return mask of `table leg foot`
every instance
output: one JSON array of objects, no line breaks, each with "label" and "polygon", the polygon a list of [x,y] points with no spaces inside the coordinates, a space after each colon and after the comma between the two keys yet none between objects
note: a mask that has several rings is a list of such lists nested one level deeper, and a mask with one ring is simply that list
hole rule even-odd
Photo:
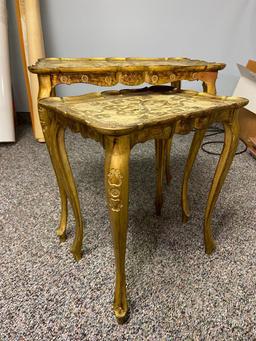
[{"label": "table leg foot", "polygon": [[182,215],[182,221],[184,224],[188,222],[189,218],[189,214],[188,216],[183,210]]},{"label": "table leg foot", "polygon": [[70,250],[73,255],[74,260],[78,262],[79,261],[80,261],[83,255],[83,252],[82,252],[80,247],[79,246],[76,250],[73,246],[71,249],[72,250]]},{"label": "table leg foot", "polygon": [[123,324],[125,323],[129,320],[130,314],[129,308],[128,310],[121,309],[123,308],[116,307],[114,310],[115,316],[118,323],[119,324]]},{"label": "table leg foot", "polygon": [[57,237],[58,235],[59,237],[61,242],[62,242],[66,241],[67,237],[66,235],[67,221],[68,214],[67,205],[67,196],[63,186],[62,184],[60,188],[61,206],[61,217],[59,226],[56,230]]},{"label": "table leg foot", "polygon": [[65,242],[67,240],[67,236],[66,233],[62,233],[62,231],[60,234],[58,230],[56,230],[56,233],[59,238],[60,242],[61,243]]},{"label": "table leg foot", "polygon": [[211,233],[210,227],[205,227],[204,239],[205,247],[205,253],[209,255],[213,253],[215,251],[216,247],[216,245]]}]

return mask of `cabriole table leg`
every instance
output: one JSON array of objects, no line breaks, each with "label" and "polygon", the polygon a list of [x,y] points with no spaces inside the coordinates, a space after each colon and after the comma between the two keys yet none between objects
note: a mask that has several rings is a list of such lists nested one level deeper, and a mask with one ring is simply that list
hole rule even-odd
[{"label": "cabriole table leg", "polygon": [[206,129],[200,129],[195,132],[194,135],[190,148],[189,153],[185,167],[182,185],[181,206],[182,204],[182,215],[183,221],[184,223],[188,221],[190,213],[188,195],[188,186],[189,180],[193,165],[197,155],[203,139],[205,135]]},{"label": "cabriole table leg", "polygon": [[205,213],[204,228],[204,232],[205,250],[207,254],[211,254],[215,248],[215,243],[212,236],[211,225],[211,219],[213,210],[225,179],[230,167],[238,145],[239,137],[238,111],[235,111],[234,116],[232,122],[223,122],[225,132],[224,139],[224,144],[222,152],[216,168],[215,174],[212,183],[208,198],[207,205]]},{"label": "cabriole table leg", "polygon": [[[48,140],[49,150],[53,162],[54,162],[56,174],[58,174],[58,181],[60,181],[60,186],[65,192],[68,196],[74,213],[76,224],[75,235],[75,239],[71,251],[77,261],[81,259],[82,254],[83,226],[78,196],[75,183],[68,159],[67,154],[65,148],[64,137],[65,129],[59,125],[54,115],[50,115],[50,123],[48,128],[49,132]],[[65,224],[61,225],[57,231],[60,237],[64,239],[66,235],[66,230],[67,210],[66,206],[62,206],[65,210]]]},{"label": "cabriole table leg", "polygon": [[159,217],[161,215],[161,211],[163,203],[163,180],[165,168],[166,148],[165,149],[166,144],[166,140],[164,139],[155,139],[156,162],[156,190],[155,203],[156,213]]},{"label": "cabriole table leg", "polygon": [[51,122],[49,128],[49,134],[47,140],[46,138],[46,143],[48,143],[51,157],[53,165],[55,170],[57,182],[60,190],[61,206],[61,215],[60,224],[56,231],[56,232],[60,239],[60,241],[65,241],[66,239],[67,217],[68,217],[67,198],[64,182],[63,172],[59,154],[58,145],[57,141],[58,137],[59,126],[57,125],[55,120],[51,119]]},{"label": "cabriole table leg", "polygon": [[[41,123],[47,147],[50,157],[53,168],[56,176],[57,184],[59,189],[61,204],[61,216],[59,226],[56,230],[56,232],[60,239],[60,241],[66,241],[66,232],[68,212],[67,209],[67,195],[62,181],[61,174],[58,163],[52,152],[51,140],[49,128],[50,124],[50,119],[48,116],[47,110],[39,107],[39,111],[40,123]],[[38,101],[39,99],[51,96],[52,89],[50,76],[46,75],[39,75],[39,90]]]},{"label": "cabriole table leg", "polygon": [[71,251],[76,261],[80,260],[82,256],[83,231],[83,222],[77,190],[75,182],[70,165],[67,154],[65,146],[65,137],[64,139],[65,130],[62,126],[58,130],[56,142],[57,142],[57,155],[58,159],[62,172],[62,177],[64,182],[64,186],[67,194],[69,198],[74,214],[76,224],[75,231],[75,238],[72,246]]},{"label": "cabriole table leg", "polygon": [[106,195],[109,211],[110,219],[112,227],[112,234],[114,247],[116,270],[116,280],[113,309],[118,323],[122,324],[128,319],[128,309],[126,293],[125,260],[128,217],[128,194],[130,143],[129,135],[116,138],[114,137],[105,137],[104,148],[105,146],[105,181]]},{"label": "cabriole table leg", "polygon": [[39,108],[39,112],[40,120],[42,127],[47,147],[50,157],[53,168],[56,176],[57,184],[59,189],[61,205],[61,213],[60,222],[56,232],[60,239],[60,241],[66,241],[66,232],[68,212],[67,205],[67,195],[63,183],[60,166],[56,158],[56,154],[54,152],[54,148],[53,146],[51,121],[46,110],[42,108]]},{"label": "cabriole table leg", "polygon": [[[189,153],[185,167],[183,180],[182,187],[182,195],[181,199],[182,205],[182,219],[184,223],[188,221],[190,213],[189,207],[188,192],[188,183],[192,168],[198,153],[200,147],[206,133],[207,129],[203,129],[201,130],[197,130],[194,134],[193,140],[190,148]],[[202,73],[201,77],[202,83],[203,91],[211,95],[216,95],[216,86],[217,72],[210,72],[208,73]]]}]

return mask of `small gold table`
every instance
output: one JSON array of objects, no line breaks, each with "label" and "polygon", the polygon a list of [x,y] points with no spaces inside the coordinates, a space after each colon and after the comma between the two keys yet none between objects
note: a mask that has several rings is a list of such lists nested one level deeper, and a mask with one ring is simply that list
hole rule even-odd
[{"label": "small gold table", "polygon": [[42,58],[38,60],[36,64],[29,67],[30,72],[38,74],[40,87],[39,98],[50,96],[56,85],[63,84],[85,83],[100,86],[110,87],[119,83],[124,85],[135,86],[145,83],[153,85],[160,85],[170,83],[178,83],[182,80],[194,81],[199,80],[203,82],[204,91],[213,95],[216,94],[216,81],[218,72],[225,67],[224,63],[209,62],[184,58],[116,58]]},{"label": "small gold table", "polygon": [[[50,97],[39,101],[39,113],[52,161],[55,165],[56,174],[70,200],[73,209],[76,222],[75,236],[72,251],[77,260],[81,258],[81,249],[83,237],[83,226],[76,186],[69,163],[64,144],[64,132],[67,127],[86,138],[91,138],[101,143],[105,151],[105,181],[106,195],[112,228],[116,267],[116,282],[114,298],[114,311],[118,322],[122,323],[126,321],[128,314],[128,308],[126,296],[125,261],[127,228],[128,222],[128,200],[129,166],[130,151],[135,144],[155,139],[157,146],[157,183],[156,201],[160,207],[162,203],[162,182],[165,164],[164,144],[175,133],[188,133],[195,127],[202,135],[213,122],[220,122],[224,125],[225,135],[224,146],[215,173],[208,198],[204,222],[204,236],[206,252],[211,253],[215,246],[212,236],[210,220],[219,193],[234,156],[238,142],[238,110],[249,102],[245,99],[230,97],[218,97],[192,91],[171,91],[165,87],[154,87],[140,90],[107,91],[102,93],[96,93],[75,97]],[[59,236],[65,237],[67,213],[66,209],[62,214],[62,221],[58,231]],[[182,206],[186,216],[187,198],[187,179],[183,185]]]}]

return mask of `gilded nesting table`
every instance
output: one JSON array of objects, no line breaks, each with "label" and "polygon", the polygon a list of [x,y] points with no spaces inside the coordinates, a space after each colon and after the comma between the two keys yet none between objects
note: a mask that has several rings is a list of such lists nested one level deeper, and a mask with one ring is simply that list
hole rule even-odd
[{"label": "gilded nesting table", "polygon": [[[110,87],[119,83],[124,85],[135,86],[145,83],[153,85],[160,85],[170,83],[176,88],[180,89],[182,80],[194,81],[199,80],[203,82],[203,90],[212,95],[216,95],[216,81],[218,72],[224,68],[226,64],[209,62],[184,58],[42,58],[34,65],[29,68],[32,73],[38,74],[39,82],[39,99],[55,95],[55,86],[62,84],[84,83],[93,85]],[[184,195],[192,167],[202,140],[204,136],[204,131],[196,131],[190,150],[185,170],[183,183]],[[160,155],[164,152],[165,170],[167,182],[170,183],[170,152],[172,136],[167,140],[160,141],[156,139],[156,159],[159,159]],[[61,181],[57,176],[61,199],[62,212],[60,226],[57,232],[62,237],[61,231],[66,223],[65,217],[65,213],[67,209],[67,195]],[[183,217],[186,221],[189,214],[188,202],[184,200],[185,206]],[[156,202],[156,212],[160,215],[161,207],[161,199]],[[157,186],[157,192],[161,192],[162,179],[158,177]],[[48,135],[44,134],[46,142],[49,150]],[[52,157],[53,166],[55,170],[58,166]]]},{"label": "gilded nesting table", "polygon": [[[83,235],[82,221],[76,187],[65,149],[64,140],[64,132],[67,127],[86,138],[91,138],[101,143],[105,151],[105,181],[106,195],[112,228],[116,267],[116,282],[114,300],[114,312],[119,323],[124,323],[128,315],[128,308],[126,296],[125,261],[127,227],[128,223],[128,203],[129,165],[130,151],[135,144],[154,139],[161,147],[175,133],[188,133],[194,128],[204,132],[208,126],[215,122],[220,122],[224,125],[225,133],[225,143],[216,170],[210,191],[205,212],[204,233],[206,250],[209,254],[214,247],[210,222],[214,206],[231,163],[238,143],[238,110],[249,102],[245,99],[230,97],[218,97],[192,91],[185,91],[154,87],[140,90],[109,91],[81,96],[61,98],[56,97],[46,98],[39,101],[39,111],[43,129],[58,181],[70,200],[76,221],[75,241],[73,245],[73,253],[78,260],[81,255],[81,246]],[[158,182],[162,182],[165,165],[165,159],[164,148],[157,156]],[[60,236],[65,236],[67,212],[65,209],[62,213],[62,220],[58,232]],[[162,192],[158,189],[155,201],[162,203]],[[184,190],[183,201],[186,201],[187,185]],[[183,203],[183,211],[187,205]]]}]

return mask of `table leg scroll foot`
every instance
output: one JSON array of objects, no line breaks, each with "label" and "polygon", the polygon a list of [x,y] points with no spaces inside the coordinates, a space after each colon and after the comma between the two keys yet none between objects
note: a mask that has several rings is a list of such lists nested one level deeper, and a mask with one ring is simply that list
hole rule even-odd
[{"label": "table leg scroll foot", "polygon": [[182,215],[182,221],[184,224],[188,222],[189,218],[189,214],[188,216],[183,210]]},{"label": "table leg scroll foot", "polygon": [[56,233],[59,238],[61,244],[62,243],[66,241],[67,240],[67,236],[65,232],[64,234],[61,230],[60,232],[58,228],[56,231]]},{"label": "table leg scroll foot", "polygon": [[[82,237],[79,236],[78,239],[79,237],[78,241],[75,236],[75,238],[71,248],[71,250],[70,250],[73,255],[74,259],[77,261],[81,260],[82,256],[83,256],[82,245]],[[81,242],[80,240],[81,237]]]},{"label": "table leg scroll foot", "polygon": [[60,240],[60,242],[62,242],[66,241],[67,237],[66,233],[67,223],[68,212],[67,209],[67,196],[63,186],[62,184],[61,187],[59,185],[60,190],[61,204],[61,217],[59,226],[56,230],[56,233]]},{"label": "table leg scroll foot", "polygon": [[113,309],[115,310],[114,311],[116,319],[118,323],[118,324],[122,324],[126,323],[129,319],[130,315],[130,310],[125,310],[121,307],[117,307]]},{"label": "table leg scroll foot", "polygon": [[216,245],[214,239],[213,239],[210,226],[205,226],[204,231],[204,237],[205,249],[205,253],[209,255],[213,253],[215,251],[216,247]]}]

